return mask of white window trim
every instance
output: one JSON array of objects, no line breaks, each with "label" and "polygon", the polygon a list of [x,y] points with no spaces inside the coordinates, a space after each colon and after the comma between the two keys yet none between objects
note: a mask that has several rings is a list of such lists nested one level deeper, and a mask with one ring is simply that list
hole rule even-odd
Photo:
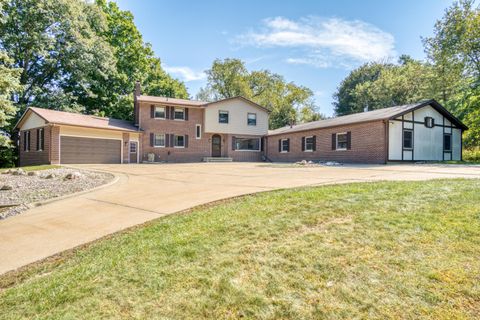
[{"label": "white window trim", "polygon": [[157,134],[154,134],[154,140],[153,138],[154,141],[153,142],[154,146],[152,147],[157,148],[165,148],[166,140],[166,136],[165,134],[161,134],[159,135],[163,135],[164,139],[164,144],[163,146],[159,145],[157,145],[159,146],[155,145],[156,138],[155,137]]},{"label": "white window trim", "polygon": [[[201,124],[196,124],[195,129],[195,138],[198,140],[202,138],[202,128]],[[197,131],[198,133],[199,132],[199,136],[197,136]],[[198,131],[198,128],[200,128],[199,131]]]},{"label": "white window trim", "polygon": [[261,152],[262,146],[262,139],[260,138],[247,138],[237,137],[240,139],[258,139],[259,141],[259,149],[257,150],[240,149],[236,149],[236,144],[235,146],[235,150],[233,151],[240,152]]},{"label": "white window trim", "polygon": [[[176,121],[185,121],[185,108],[175,107],[174,106],[173,113],[174,113],[173,116],[173,120]],[[180,119],[175,118],[175,113],[181,110],[183,113],[183,117],[184,118]]]},{"label": "white window trim", "polygon": [[290,151],[286,150],[283,150],[283,143],[284,141],[288,141],[288,139],[281,139],[281,149],[280,153],[287,153]]},{"label": "white window trim", "polygon": [[311,152],[315,151],[313,149],[313,142],[312,144],[312,148],[311,150],[307,150],[307,139],[312,138],[313,140],[313,136],[306,136],[304,142],[304,152]]},{"label": "white window trim", "polygon": [[[348,135],[348,133],[346,132],[342,132],[340,133],[336,133],[336,149],[334,150],[339,151],[346,151],[348,147],[343,148],[339,148],[339,141],[338,136],[341,135]],[[347,139],[347,143],[348,145],[348,141]]]},{"label": "white window trim", "polygon": [[[166,118],[166,107],[164,106],[154,106],[154,119],[161,120],[165,120]],[[164,117],[157,117],[156,114],[156,108],[162,108],[164,109],[163,113],[164,111]]]},{"label": "white window trim", "polygon": [[[230,121],[229,112],[230,111],[223,110],[219,110],[218,113],[218,123],[224,125],[228,125]],[[226,113],[227,115],[227,122],[220,122],[220,114],[222,113]]]},{"label": "white window trim", "polygon": [[[256,113],[248,112],[247,114],[247,126],[257,126],[257,115]],[[255,124],[250,124],[248,123],[249,121],[249,115],[254,115],[255,117]]]},{"label": "white window trim", "polygon": [[[185,135],[176,135],[174,136],[174,140],[173,142],[174,146],[173,147],[178,149],[182,149],[185,148]],[[183,146],[177,146],[175,145],[176,143],[176,138],[180,136],[184,137],[183,138]]]}]

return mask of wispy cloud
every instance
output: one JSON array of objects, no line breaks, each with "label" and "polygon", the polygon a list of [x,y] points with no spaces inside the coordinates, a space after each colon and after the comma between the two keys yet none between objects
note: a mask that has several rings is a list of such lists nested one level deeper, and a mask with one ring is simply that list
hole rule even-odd
[{"label": "wispy cloud", "polygon": [[164,66],[164,70],[169,73],[180,78],[182,80],[186,82],[201,80],[205,79],[206,78],[206,74],[202,71],[195,71],[189,67],[183,66]]},{"label": "wispy cloud", "polygon": [[358,20],[345,20],[337,18],[331,18],[327,19],[311,16],[296,21],[281,17],[270,18],[263,20],[263,27],[259,30],[253,30],[236,38],[236,42],[243,45],[261,47],[279,47],[300,49],[300,54],[296,51],[296,56],[286,59],[286,63],[299,64],[307,64],[322,68],[337,63],[347,65],[353,62],[362,62],[382,59],[396,55],[393,36],[371,24]]}]

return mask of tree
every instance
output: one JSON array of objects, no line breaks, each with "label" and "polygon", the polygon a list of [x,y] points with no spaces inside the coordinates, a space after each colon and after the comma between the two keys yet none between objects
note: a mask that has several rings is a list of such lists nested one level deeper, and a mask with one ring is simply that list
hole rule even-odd
[{"label": "tree", "polygon": [[218,59],[213,62],[212,68],[206,71],[208,76],[206,87],[202,88],[198,94],[196,99],[207,101],[213,101],[238,96],[242,96],[249,99],[271,110],[270,119],[270,128],[273,129],[299,121],[310,121],[320,118],[316,107],[313,102],[313,92],[309,89],[302,86],[298,86],[291,82],[286,82],[283,77],[267,70],[251,71],[251,72],[246,69],[244,62],[238,59],[230,59],[220,60]]}]

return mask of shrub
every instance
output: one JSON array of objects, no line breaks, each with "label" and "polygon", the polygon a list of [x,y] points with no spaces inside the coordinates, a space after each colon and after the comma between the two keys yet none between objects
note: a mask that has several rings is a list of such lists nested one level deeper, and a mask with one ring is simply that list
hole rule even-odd
[{"label": "shrub", "polygon": [[466,149],[463,151],[463,160],[466,161],[471,161],[480,162],[480,147],[476,147],[472,148]]}]

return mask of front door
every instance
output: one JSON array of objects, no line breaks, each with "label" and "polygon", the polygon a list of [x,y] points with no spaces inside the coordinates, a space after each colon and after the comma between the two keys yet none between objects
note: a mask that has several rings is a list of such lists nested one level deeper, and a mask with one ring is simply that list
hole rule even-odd
[{"label": "front door", "polygon": [[221,157],[221,136],[219,135],[213,135],[212,138],[212,157]]},{"label": "front door", "polygon": [[136,141],[130,141],[129,151],[130,157],[129,156],[130,163],[137,163],[138,144]]}]

